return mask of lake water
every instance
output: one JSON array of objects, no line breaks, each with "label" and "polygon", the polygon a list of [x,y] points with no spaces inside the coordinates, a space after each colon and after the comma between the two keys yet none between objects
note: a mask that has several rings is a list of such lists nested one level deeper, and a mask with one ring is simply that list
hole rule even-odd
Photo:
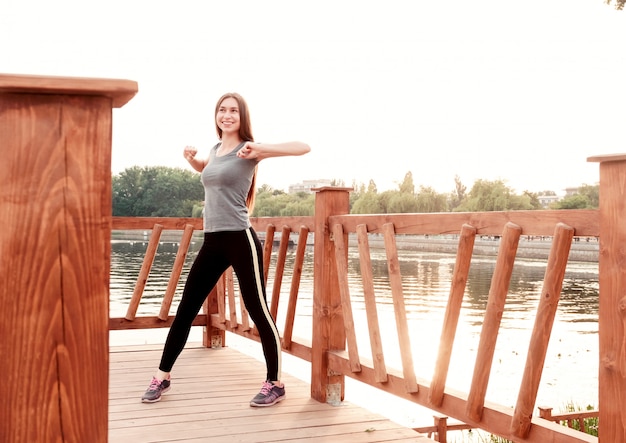
[{"label": "lake water", "polygon": [[[579,406],[598,405],[598,263],[571,262],[568,266],[538,394],[537,406],[552,406],[558,413],[568,404]],[[454,255],[400,250],[399,256],[416,373],[419,378],[431,379],[455,261]],[[518,260],[514,268],[493,363],[487,399],[508,406],[515,406],[545,271],[546,261]],[[495,257],[473,257],[448,377],[448,387],[468,392],[492,275],[495,265]],[[114,241],[112,245],[111,272],[111,316],[124,316],[142,264],[147,242]],[[386,362],[389,367],[401,368],[391,293],[389,286],[385,250],[371,249],[372,265]],[[157,314],[168,282],[178,245],[174,243],[161,243],[137,315]],[[349,256],[349,280],[360,354],[368,357],[369,343],[363,300],[357,249],[350,249]],[[308,247],[296,313],[294,337],[310,337],[313,283],[312,247]],[[163,343],[167,329],[142,331],[111,331],[111,344],[146,343]],[[294,255],[296,249],[289,251],[281,294],[281,306],[277,322],[282,331]],[[175,312],[187,271],[200,245],[198,240],[191,245],[171,311]],[[413,425],[414,413],[403,412],[404,424]],[[201,341],[201,328],[193,328],[190,340]],[[270,271],[267,296],[272,295],[273,275]],[[431,424],[430,417],[426,423],[420,418],[420,425]]]}]

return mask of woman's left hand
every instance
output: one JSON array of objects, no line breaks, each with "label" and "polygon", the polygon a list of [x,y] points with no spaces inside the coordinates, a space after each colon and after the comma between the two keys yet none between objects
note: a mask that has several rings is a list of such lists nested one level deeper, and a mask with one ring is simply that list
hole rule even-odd
[{"label": "woman's left hand", "polygon": [[258,157],[260,152],[260,145],[253,142],[247,141],[244,145],[237,153],[238,157],[246,159],[254,159]]},{"label": "woman's left hand", "polygon": [[244,145],[237,153],[237,156],[244,159],[255,159],[259,161],[267,158],[283,156],[289,156],[302,155],[307,153],[310,151],[310,147],[304,143],[296,141],[276,144],[256,143],[248,140]]}]

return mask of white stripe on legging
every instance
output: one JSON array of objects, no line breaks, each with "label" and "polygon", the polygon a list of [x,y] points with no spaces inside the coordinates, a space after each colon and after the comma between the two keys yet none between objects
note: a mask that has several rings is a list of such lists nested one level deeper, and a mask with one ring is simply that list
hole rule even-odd
[{"label": "white stripe on legging", "polygon": [[257,293],[261,299],[260,298],[260,303],[263,308],[263,312],[271,326],[275,336],[275,342],[277,346],[277,356],[278,360],[277,377],[278,380],[269,380],[272,381],[280,381],[281,376],[282,354],[280,335],[267,306],[267,302],[263,299],[263,287],[261,278],[262,274],[259,268],[259,262],[256,247],[250,228],[249,227],[246,231],[253,259],[254,272],[257,288]]}]

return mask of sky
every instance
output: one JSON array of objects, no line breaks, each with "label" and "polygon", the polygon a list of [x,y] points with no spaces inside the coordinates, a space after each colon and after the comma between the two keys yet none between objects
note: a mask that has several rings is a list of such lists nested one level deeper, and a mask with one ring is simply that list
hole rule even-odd
[{"label": "sky", "polygon": [[0,73],[124,79],[138,81],[139,92],[127,105],[113,111],[112,173],[117,174],[132,166],[165,166],[189,168],[181,153],[186,145],[196,146],[202,156],[218,141],[213,120],[216,100],[225,92],[240,92],[249,104],[255,140],[270,143],[301,140],[313,148],[307,156],[266,159],[260,164],[258,182],[286,191],[290,184],[319,179],[342,180],[347,187],[373,181],[379,190],[395,189],[409,171],[415,184],[446,193],[455,190],[455,176],[469,189],[476,180],[502,180],[518,192],[551,190],[563,195],[565,188],[598,183],[598,163],[587,162],[587,157],[626,152],[624,112],[626,101],[626,11],[617,11],[602,0],[445,0],[328,0],[308,1],[286,0],[179,1],[145,0],[0,0]]}]

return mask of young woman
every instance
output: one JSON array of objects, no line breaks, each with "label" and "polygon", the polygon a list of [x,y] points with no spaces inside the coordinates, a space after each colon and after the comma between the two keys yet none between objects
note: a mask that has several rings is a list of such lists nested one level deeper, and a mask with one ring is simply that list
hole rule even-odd
[{"label": "young woman", "polygon": [[141,401],[149,403],[159,401],[162,394],[170,389],[170,373],[175,362],[185,346],[192,323],[209,293],[227,267],[232,266],[237,276],[245,306],[259,333],[266,362],[267,374],[260,391],[250,402],[250,406],[271,406],[285,398],[285,388],[280,381],[281,369],[281,344],[278,330],[267,306],[263,275],[262,248],[257,236],[248,219],[254,203],[257,165],[261,160],[272,157],[306,154],[311,149],[306,143],[292,142],[277,144],[254,143],[248,110],[245,100],[237,93],[227,93],[218,100],[215,111],[215,125],[220,142],[211,149],[208,159],[196,158],[197,150],[191,146],[184,147],[184,156],[191,166],[201,173],[201,180],[205,189],[204,226],[204,242],[190,270],[176,315],[167,337],[159,367]]}]

